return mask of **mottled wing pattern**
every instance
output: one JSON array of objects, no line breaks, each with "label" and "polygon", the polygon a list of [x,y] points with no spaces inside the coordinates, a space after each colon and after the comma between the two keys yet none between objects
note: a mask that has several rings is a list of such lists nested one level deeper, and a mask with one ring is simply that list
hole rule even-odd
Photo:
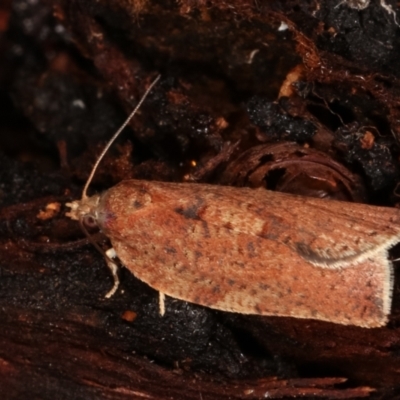
[{"label": "mottled wing pattern", "polygon": [[250,314],[292,316],[303,318],[314,318],[333,322],[371,327],[384,325],[390,309],[392,281],[390,264],[387,259],[387,248],[399,240],[398,210],[299,197],[261,190],[203,185],[131,181],[125,181],[106,192],[99,207],[101,211],[100,226],[109,237],[121,261],[137,277],[156,289],[173,297],[221,310]]}]

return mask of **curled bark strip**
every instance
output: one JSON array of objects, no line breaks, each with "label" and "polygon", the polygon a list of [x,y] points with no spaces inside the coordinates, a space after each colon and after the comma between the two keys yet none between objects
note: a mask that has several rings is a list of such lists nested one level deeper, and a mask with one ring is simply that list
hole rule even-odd
[{"label": "curled bark strip", "polygon": [[277,144],[265,144],[253,147],[243,153],[226,168],[221,179],[222,183],[238,186],[264,187],[285,192],[323,198],[327,197],[335,199],[361,202],[365,197],[361,179],[324,153],[310,148],[306,148],[291,142],[284,142]]}]

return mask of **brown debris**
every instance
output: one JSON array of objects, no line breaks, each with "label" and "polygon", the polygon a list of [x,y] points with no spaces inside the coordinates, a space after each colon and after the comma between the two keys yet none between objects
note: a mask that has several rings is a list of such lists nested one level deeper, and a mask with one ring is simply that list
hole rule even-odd
[{"label": "brown debris", "polygon": [[121,317],[122,319],[128,322],[132,322],[136,319],[137,315],[137,313],[133,311],[128,310],[124,312]]},{"label": "brown debris", "polygon": [[38,219],[40,219],[44,220],[54,218],[59,212],[61,208],[61,204],[57,202],[53,202],[55,203],[51,203],[47,204],[45,210],[41,210],[37,216]]},{"label": "brown debris", "polygon": [[360,140],[361,140],[361,147],[364,149],[369,150],[373,147],[374,141],[374,136],[371,131],[366,131],[364,135]]}]

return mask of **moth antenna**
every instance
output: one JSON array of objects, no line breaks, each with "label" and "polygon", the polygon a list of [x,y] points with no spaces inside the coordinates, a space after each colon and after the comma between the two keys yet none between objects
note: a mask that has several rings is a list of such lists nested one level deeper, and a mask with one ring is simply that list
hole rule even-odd
[{"label": "moth antenna", "polygon": [[106,145],[97,159],[90,173],[86,183],[82,192],[82,200],[88,198],[87,193],[88,188],[98,167],[98,166],[111,146],[117,138],[133,117],[137,112],[148,95],[158,81],[162,75],[158,75],[153,81],[143,95],[134,109],[125,121],[121,126],[115,133]]}]

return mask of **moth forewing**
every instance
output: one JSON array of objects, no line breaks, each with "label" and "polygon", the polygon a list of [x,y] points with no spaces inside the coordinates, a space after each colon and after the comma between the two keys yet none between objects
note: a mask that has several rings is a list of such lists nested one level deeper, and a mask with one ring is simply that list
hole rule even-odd
[{"label": "moth forewing", "polygon": [[221,310],[249,314],[284,316],[319,319],[336,323],[372,327],[385,325],[390,310],[392,287],[392,267],[386,251],[400,239],[399,212],[394,209],[354,204],[314,199],[261,190],[199,184],[182,184],[128,180],[110,189],[101,196],[95,211],[99,226],[110,239],[120,260],[134,275],[155,289],[172,297]]}]

